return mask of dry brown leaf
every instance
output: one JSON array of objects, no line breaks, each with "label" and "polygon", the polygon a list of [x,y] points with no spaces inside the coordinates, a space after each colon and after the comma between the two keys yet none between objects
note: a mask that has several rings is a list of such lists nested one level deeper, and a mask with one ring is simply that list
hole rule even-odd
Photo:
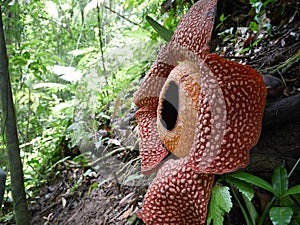
[{"label": "dry brown leaf", "polygon": [[132,205],[129,209],[124,212],[121,216],[116,219],[118,220],[122,220],[126,219],[132,214],[133,210],[133,206]]}]

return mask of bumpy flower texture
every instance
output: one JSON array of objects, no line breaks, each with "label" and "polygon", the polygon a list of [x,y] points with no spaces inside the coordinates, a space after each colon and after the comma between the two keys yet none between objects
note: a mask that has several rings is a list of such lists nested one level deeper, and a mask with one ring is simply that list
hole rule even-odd
[{"label": "bumpy flower texture", "polygon": [[[261,131],[262,119],[266,98],[266,88],[260,74],[249,66],[230,61],[210,52],[209,44],[211,37],[216,9],[217,0],[199,0],[181,20],[169,44],[162,48],[157,58],[134,97],[134,102],[139,108],[136,114],[139,128],[140,152],[142,167],[142,173],[146,175],[158,170],[157,174],[146,194],[141,212],[137,214],[147,225],[171,224],[178,225],[201,225],[206,223],[207,207],[209,202],[215,174],[221,174],[235,171],[248,165],[249,161],[249,151],[257,142]],[[163,160],[170,154],[174,155],[176,159]]]}]

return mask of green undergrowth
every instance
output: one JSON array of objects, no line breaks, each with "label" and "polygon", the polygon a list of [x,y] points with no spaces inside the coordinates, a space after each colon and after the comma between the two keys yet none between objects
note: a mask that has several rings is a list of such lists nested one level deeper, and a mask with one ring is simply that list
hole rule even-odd
[{"label": "green undergrowth", "polygon": [[[267,223],[267,221],[271,221],[275,225],[286,225],[290,224],[295,225],[300,224],[300,184],[289,188],[289,178],[293,171],[297,166],[300,160],[299,159],[292,171],[288,174],[286,169],[281,166],[277,166],[274,171],[272,177],[272,182],[269,183],[261,178],[251,174],[241,171],[234,172],[223,176],[217,181],[212,190],[212,194],[209,206],[209,211],[207,221],[207,225],[210,225],[212,220],[214,225],[223,224],[225,214],[230,212],[233,207],[233,201],[237,202],[239,208],[247,225],[262,225]],[[267,203],[262,213],[259,213],[253,201],[254,197],[254,187],[259,188],[273,195],[272,200]]]}]

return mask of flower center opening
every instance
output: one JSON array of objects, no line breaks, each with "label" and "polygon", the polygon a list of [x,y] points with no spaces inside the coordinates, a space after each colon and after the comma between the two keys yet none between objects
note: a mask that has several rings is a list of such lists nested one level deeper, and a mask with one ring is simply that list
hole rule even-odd
[{"label": "flower center opening", "polygon": [[175,127],[177,121],[178,115],[178,108],[179,100],[178,85],[173,81],[169,82],[169,86],[166,91],[162,100],[162,107],[160,119],[161,122],[164,127],[165,128],[170,131]]}]

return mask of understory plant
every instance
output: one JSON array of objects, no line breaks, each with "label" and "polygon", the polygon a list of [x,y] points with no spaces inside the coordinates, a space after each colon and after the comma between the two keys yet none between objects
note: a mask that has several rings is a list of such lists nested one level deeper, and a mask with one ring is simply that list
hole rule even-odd
[{"label": "understory plant", "polygon": [[[229,213],[233,206],[232,197],[233,196],[240,208],[247,225],[261,225],[265,224],[270,220],[275,225],[285,225],[289,224],[296,225],[300,224],[300,184],[289,188],[289,178],[300,161],[300,158],[292,170],[288,175],[286,168],[280,165],[275,168],[272,177],[272,182],[270,183],[263,179],[252,174],[241,171],[236,172],[222,176],[216,183],[213,188],[209,207],[209,211],[207,221],[208,225],[213,221],[213,225],[219,225],[223,224],[225,213]],[[262,213],[259,214],[253,202],[254,195],[254,191],[253,187],[258,187],[272,194],[273,196],[272,200],[267,203]]]}]

